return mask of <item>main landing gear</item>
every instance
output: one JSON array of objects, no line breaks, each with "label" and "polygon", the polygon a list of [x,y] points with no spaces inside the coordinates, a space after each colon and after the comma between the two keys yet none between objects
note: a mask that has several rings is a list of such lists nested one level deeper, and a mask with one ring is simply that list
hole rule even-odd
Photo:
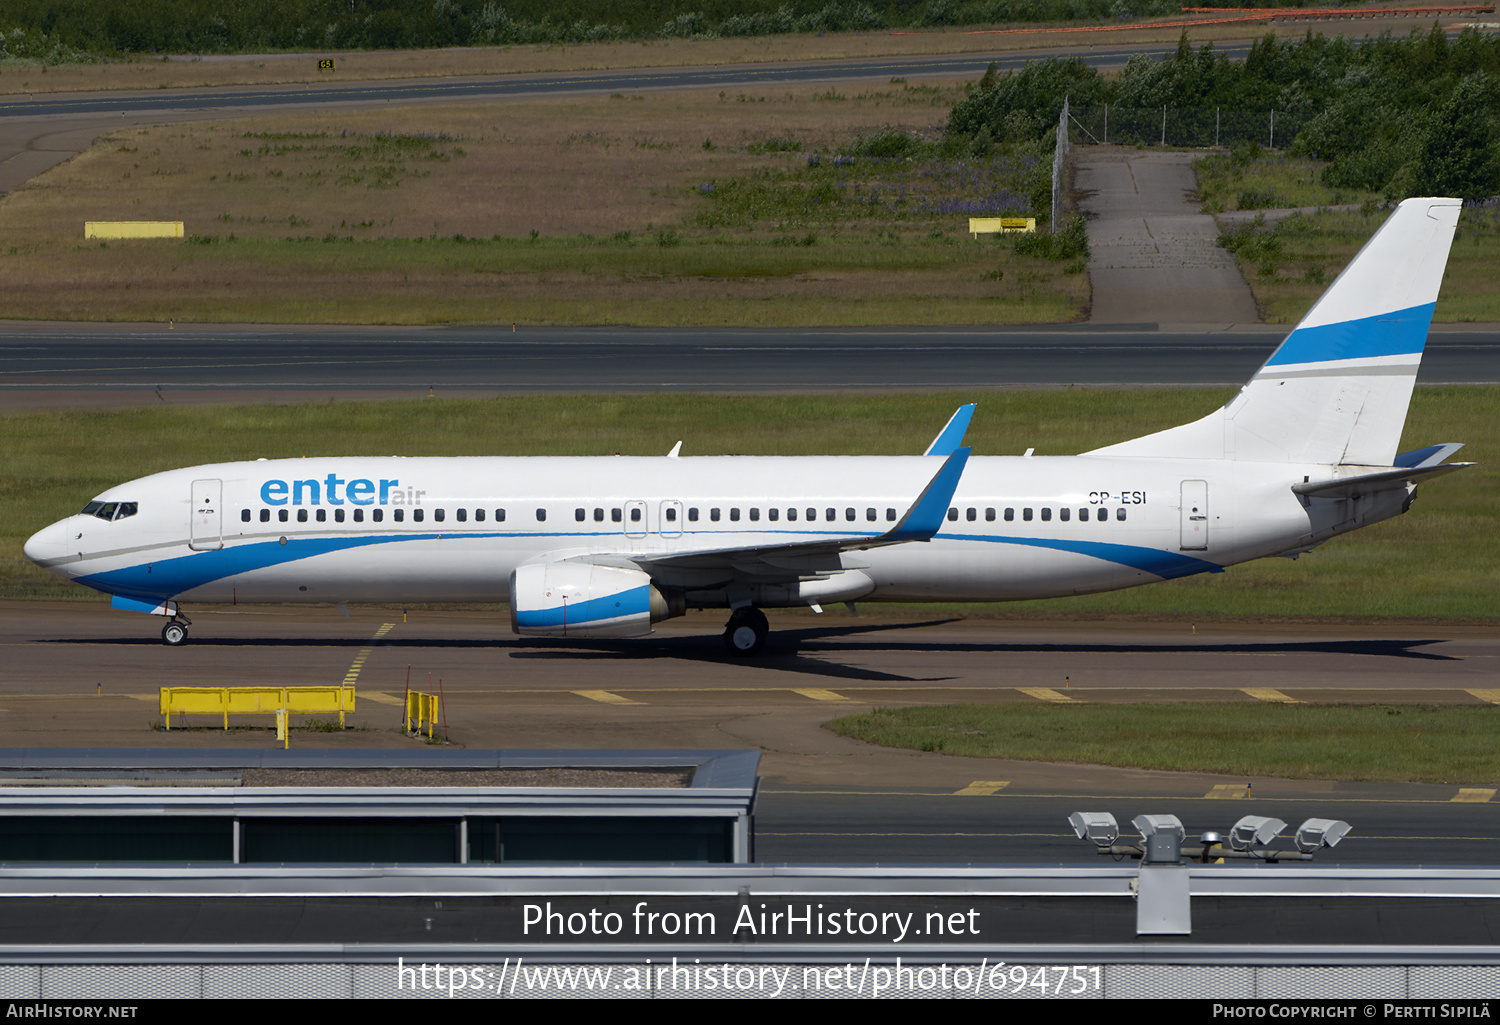
[{"label": "main landing gear", "polygon": [[724,644],[729,652],[739,657],[750,657],[760,653],[765,643],[769,630],[768,622],[764,614],[758,609],[752,606],[743,606],[732,611],[723,636]]},{"label": "main landing gear", "polygon": [[170,646],[180,646],[188,640],[188,626],[192,625],[185,616],[176,616],[163,627],[161,635],[164,643]]}]

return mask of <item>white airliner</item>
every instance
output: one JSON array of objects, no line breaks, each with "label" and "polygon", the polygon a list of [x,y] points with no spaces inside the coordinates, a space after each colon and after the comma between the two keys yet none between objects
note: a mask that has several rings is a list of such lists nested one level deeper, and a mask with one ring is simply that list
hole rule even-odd
[{"label": "white airliner", "polygon": [[975,457],[961,444],[973,406],[962,407],[924,455],[904,457],[690,457],[628,458],[318,458],[214,464],[161,473],[111,488],[28,540],[24,553],[42,567],[113,596],[114,607],[166,616],[165,643],[181,644],[187,637],[183,603],[509,602],[517,634],[568,637],[636,636],[691,607],[730,609],[724,640],[732,652],[754,655],[767,639],[765,608],[862,601],[1003,601],[1100,592],[1200,573],[1267,556],[1296,556],[1337,535],[1405,513],[1421,480],[1470,464],[1443,463],[1461,445],[1443,444],[1396,454],[1461,203],[1453,199],[1409,199],[1393,214],[1239,394],[1222,409],[1187,425],[1071,457]]}]

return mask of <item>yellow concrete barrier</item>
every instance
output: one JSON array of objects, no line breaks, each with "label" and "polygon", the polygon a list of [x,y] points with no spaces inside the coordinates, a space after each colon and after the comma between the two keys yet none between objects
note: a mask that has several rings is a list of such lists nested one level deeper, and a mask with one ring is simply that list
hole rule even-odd
[{"label": "yellow concrete barrier", "polygon": [[87,221],[84,228],[85,238],[114,239],[137,238],[184,238],[184,221]]},{"label": "yellow concrete barrier", "polygon": [[977,234],[982,233],[1032,232],[1036,231],[1036,219],[1032,217],[1023,218],[1017,217],[1008,217],[1004,218],[969,218],[969,230],[972,236],[977,238]]},{"label": "yellow concrete barrier", "polygon": [[344,724],[344,715],[355,711],[355,688],[335,685],[303,687],[241,687],[223,688],[201,687],[160,687],[160,713],[164,716],[166,728],[170,730],[172,714],[214,714],[222,716],[224,729],[228,729],[229,714],[260,714],[273,715],[282,710],[292,714],[338,713],[341,728]]}]

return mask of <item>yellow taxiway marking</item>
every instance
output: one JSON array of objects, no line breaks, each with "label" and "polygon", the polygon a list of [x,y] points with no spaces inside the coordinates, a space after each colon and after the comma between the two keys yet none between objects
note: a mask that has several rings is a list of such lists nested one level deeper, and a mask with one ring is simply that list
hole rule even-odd
[{"label": "yellow taxiway marking", "polygon": [[1500,704],[1500,689],[1479,689],[1467,689],[1466,692],[1472,696],[1488,703],[1496,704]]},{"label": "yellow taxiway marking", "polygon": [[575,690],[570,693],[598,702],[619,705],[632,705],[645,704],[645,702],[635,701],[605,690]]},{"label": "yellow taxiway marking", "polygon": [[1460,788],[1450,803],[1482,803],[1489,802],[1495,795],[1497,791],[1493,789],[1481,788]]},{"label": "yellow taxiway marking", "polygon": [[1273,688],[1241,688],[1242,692],[1251,697],[1261,701],[1279,703],[1304,703],[1296,699],[1292,698],[1281,691]]},{"label": "yellow taxiway marking", "polygon": [[1038,700],[1057,703],[1081,703],[1072,697],[1050,688],[1018,688],[1019,692]]},{"label": "yellow taxiway marking", "polygon": [[821,701],[845,701],[852,700],[831,690],[819,688],[792,688],[793,692],[808,698]]},{"label": "yellow taxiway marking", "polygon": [[1214,786],[1204,797],[1210,799],[1248,799],[1251,791],[1247,785],[1239,784],[1220,784]]},{"label": "yellow taxiway marking", "polygon": [[402,700],[378,691],[360,691],[358,694],[358,699],[391,706],[401,707],[404,703]]},{"label": "yellow taxiway marking", "polygon": [[954,796],[990,796],[1009,785],[1009,781],[973,781],[966,787],[954,792]]},{"label": "yellow taxiway marking", "polygon": [[[344,678],[343,686],[354,686],[366,660],[372,652],[373,647],[367,647],[359,650]],[[377,630],[373,639],[379,640],[394,627],[395,623],[384,623]]]}]

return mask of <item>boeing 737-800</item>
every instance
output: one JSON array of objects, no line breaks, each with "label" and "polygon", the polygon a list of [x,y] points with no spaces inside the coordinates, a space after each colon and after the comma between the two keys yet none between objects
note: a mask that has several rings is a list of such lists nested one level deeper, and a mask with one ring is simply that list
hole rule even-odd
[{"label": "boeing 737-800", "polygon": [[1404,201],[1244,388],[1224,408],[1187,425],[1070,457],[972,457],[962,442],[972,405],[961,409],[924,455],[870,457],[685,457],[633,458],[319,458],[216,464],[160,473],[111,488],[28,540],[24,553],[42,567],[113,596],[113,606],[169,617],[161,634],[170,645],[187,639],[182,603],[509,602],[514,631],[523,635],[589,637],[642,635],[689,608],[727,608],[726,645],[741,655],[759,652],[768,634],[762,608],[862,601],[1003,601],[1100,592],[1221,569],[1247,560],[1305,552],[1330,538],[1406,512],[1419,481],[1469,464],[1443,463],[1461,445],[1436,445],[1398,455],[1397,449],[1461,205],[1454,199]]}]

